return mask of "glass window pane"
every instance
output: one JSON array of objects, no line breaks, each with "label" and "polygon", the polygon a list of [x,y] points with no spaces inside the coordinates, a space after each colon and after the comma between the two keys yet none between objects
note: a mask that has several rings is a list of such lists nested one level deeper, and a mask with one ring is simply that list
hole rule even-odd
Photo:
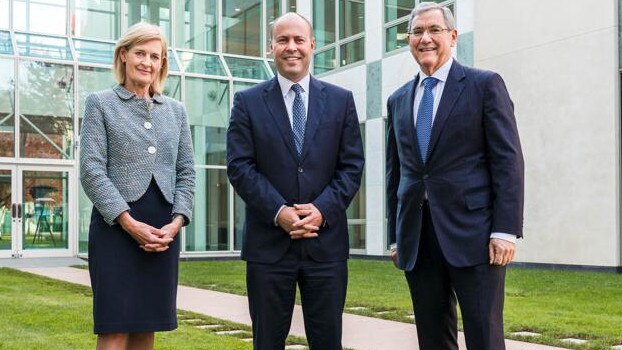
[{"label": "glass window pane", "polygon": [[404,47],[408,47],[408,38],[407,34],[408,28],[408,20],[398,24],[390,27],[386,29],[386,44],[385,51],[388,52]]},{"label": "glass window pane", "polygon": [[[346,211],[348,222],[350,249],[365,249],[365,230],[366,208],[366,194],[365,189],[366,183],[365,170],[362,175],[361,184],[359,190],[353,199]],[[360,128],[363,144],[365,144],[365,124],[360,124]]]},{"label": "glass window pane", "polygon": [[364,0],[339,0],[340,26],[340,40],[362,32],[366,29],[364,27],[365,23],[364,18],[365,18],[364,7],[365,7]]},{"label": "glass window pane", "polygon": [[19,75],[20,83],[18,87],[20,102],[19,120],[20,126],[20,157],[27,158],[73,159],[74,141],[73,118],[73,89],[74,71],[72,66],[32,61],[20,61],[19,66]]},{"label": "glass window pane", "polygon": [[0,58],[0,157],[15,157],[15,121],[14,96],[15,88],[14,84],[15,80],[14,67],[14,60]]},{"label": "glass window pane", "polygon": [[181,76],[175,75],[169,75],[165,82],[165,86],[163,90],[163,94],[167,96],[175,99],[179,101],[181,100]]},{"label": "glass window pane", "polygon": [[340,51],[341,67],[356,62],[364,60],[365,51],[364,48],[364,37],[344,44],[340,47]]},{"label": "glass window pane", "polygon": [[225,62],[227,63],[229,70],[233,77],[242,78],[256,79],[261,80],[265,80],[270,77],[266,67],[264,61],[258,60],[245,59],[236,57],[232,57],[224,56]]},{"label": "glass window pane", "polygon": [[216,251],[229,250],[228,214],[229,215],[228,205],[229,187],[225,169],[212,169],[196,168],[196,177],[195,202],[193,210],[193,219],[186,229],[186,251]]},{"label": "glass window pane", "polygon": [[350,249],[366,249],[366,231],[364,223],[359,223],[355,224],[348,224],[349,240],[349,245]]},{"label": "glass window pane", "polygon": [[222,0],[223,17],[222,20],[223,33],[224,37],[223,44],[223,51],[227,53],[251,56],[261,56],[261,32],[263,27],[262,23],[261,8],[261,0],[240,0],[236,1],[226,0]]},{"label": "glass window pane", "polygon": [[0,28],[9,28],[9,0],[0,0]]},{"label": "glass window pane", "polygon": [[23,56],[49,58],[67,60],[72,60],[72,55],[66,38],[53,37],[40,35],[17,33],[15,34],[18,53]]},{"label": "glass window pane", "polygon": [[68,194],[68,172],[44,171],[24,171],[22,180],[23,190],[23,196],[22,201],[24,210],[23,231],[23,249],[66,249],[68,245],[68,221],[69,217]]},{"label": "glass window pane", "polygon": [[170,5],[169,0],[126,0],[125,4],[126,12],[126,19],[128,27],[139,22],[146,22],[158,25],[162,30],[168,42],[171,43],[171,38]]},{"label": "glass window pane", "polygon": [[120,0],[72,0],[72,13],[74,14],[70,23],[72,36],[81,37],[98,38],[111,40],[115,40],[119,37],[120,27]]},{"label": "glass window pane", "polygon": [[217,51],[217,22],[218,20],[216,0],[196,0],[192,1],[176,1],[176,47],[192,49],[204,51]]},{"label": "glass window pane", "polygon": [[324,46],[335,42],[336,36],[336,25],[335,4],[335,0],[313,0],[313,19],[314,33],[316,41],[316,48],[320,48]]},{"label": "glass window pane", "polygon": [[297,4],[296,0],[287,0],[287,11],[290,12],[296,12],[297,10]]},{"label": "glass window pane", "polygon": [[415,7],[415,0],[385,0],[385,23],[395,20],[402,17],[407,16],[411,13],[412,9]]},{"label": "glass window pane", "polygon": [[12,43],[11,36],[10,32],[4,31],[0,31],[0,54],[5,54],[12,55],[13,53],[13,48]]},{"label": "glass window pane", "polygon": [[185,80],[185,97],[191,131],[192,133],[196,164],[217,165],[225,165],[226,143],[225,137],[229,114],[229,82],[217,80],[188,77]]},{"label": "glass window pane", "polygon": [[266,37],[262,42],[266,43],[268,49],[269,47],[269,43],[271,39],[271,27],[275,19],[281,15],[280,7],[281,9],[281,0],[266,0],[266,29],[265,33]]},{"label": "glass window pane", "polygon": [[12,228],[11,205],[13,200],[12,193],[12,171],[0,169],[0,250],[10,250],[12,247]]},{"label": "glass window pane", "polygon": [[320,74],[337,68],[336,53],[335,47],[328,50],[314,55],[314,74]]},{"label": "glass window pane", "polygon": [[181,63],[186,73],[195,73],[220,76],[226,76],[224,68],[219,56],[206,54],[201,54],[184,51],[178,51]]},{"label": "glass window pane", "polygon": [[167,59],[168,59],[169,71],[173,71],[178,72],[180,71],[179,66],[177,61],[176,56],[173,51],[173,50],[169,48],[168,50]]},{"label": "glass window pane", "polygon": [[74,39],[74,46],[78,61],[83,62],[99,63],[112,65],[115,47],[115,44],[104,42],[91,41],[87,40]]},{"label": "glass window pane", "polygon": [[270,68],[274,77],[277,73],[277,68],[275,62],[271,60],[267,61]]},{"label": "glass window pane", "polygon": [[[66,35],[67,16],[66,15],[66,0],[15,0],[13,4],[14,13],[13,14],[13,25],[15,30],[51,34]],[[41,20],[43,19],[52,19],[50,20]]]}]

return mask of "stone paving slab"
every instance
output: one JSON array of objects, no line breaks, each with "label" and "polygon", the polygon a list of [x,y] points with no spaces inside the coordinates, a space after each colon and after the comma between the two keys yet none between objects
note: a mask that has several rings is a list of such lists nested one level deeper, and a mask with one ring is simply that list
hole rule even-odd
[{"label": "stone paving slab", "polygon": [[[358,350],[418,350],[415,325],[393,321],[344,313],[343,318],[343,346]],[[184,286],[179,286],[178,293],[178,308],[184,310],[205,314],[217,318],[243,324],[250,325],[247,297]],[[31,268],[19,268],[23,271],[69,282],[90,286],[88,271],[69,267],[49,267]],[[563,350],[563,348],[554,347],[510,340],[506,340],[506,350]],[[301,306],[297,305],[295,309],[290,334],[305,337]],[[460,350],[466,350],[463,333],[459,332]]]}]

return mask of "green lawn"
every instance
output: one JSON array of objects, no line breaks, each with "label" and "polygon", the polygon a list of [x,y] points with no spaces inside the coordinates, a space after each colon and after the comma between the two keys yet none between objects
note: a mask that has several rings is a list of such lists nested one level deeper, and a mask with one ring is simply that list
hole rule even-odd
[{"label": "green lawn", "polygon": [[[613,345],[622,345],[622,275],[605,273],[559,271],[511,268],[508,271],[506,287],[505,326],[508,337],[512,338],[509,333],[519,331],[532,331],[544,334],[538,340],[530,339],[525,340],[567,347],[571,347],[555,339],[570,337],[577,337],[591,340],[587,345],[573,347],[577,349],[609,349]],[[348,312],[408,322],[412,322],[407,316],[412,314],[412,307],[406,282],[402,273],[393,267],[390,262],[351,259],[349,263],[350,272],[346,307],[363,306],[369,310]],[[245,263],[240,261],[196,261],[180,263],[180,284],[205,288],[239,294],[245,294]]]},{"label": "green lawn", "polygon": [[[94,349],[96,339],[92,332],[92,322],[91,293],[90,288],[40,277],[6,268],[0,268],[0,345],[1,350],[30,350],[43,349],[47,350]],[[251,344],[240,339],[252,336],[248,327],[188,312],[179,312],[180,326],[176,331],[156,333],[156,349],[177,349],[236,350],[253,349]],[[218,331],[235,329],[244,330],[244,333],[232,336],[214,334]],[[217,324],[222,326],[209,330],[199,329],[194,326],[203,324]],[[292,338],[288,342],[301,344],[301,340]]]}]

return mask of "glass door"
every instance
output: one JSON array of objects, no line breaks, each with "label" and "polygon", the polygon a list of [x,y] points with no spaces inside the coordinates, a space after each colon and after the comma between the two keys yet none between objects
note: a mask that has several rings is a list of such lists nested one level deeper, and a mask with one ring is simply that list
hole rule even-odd
[{"label": "glass door", "polygon": [[51,167],[19,166],[17,174],[19,181],[18,192],[19,204],[21,208],[21,221],[17,235],[17,251],[23,257],[72,256],[74,240],[69,234],[73,222],[71,214],[73,185],[72,172],[67,169]]},{"label": "glass door", "polygon": [[8,166],[0,165],[0,258],[12,257],[17,249],[14,237],[14,229],[19,226],[17,198],[15,190],[16,186],[16,168],[13,166]]}]

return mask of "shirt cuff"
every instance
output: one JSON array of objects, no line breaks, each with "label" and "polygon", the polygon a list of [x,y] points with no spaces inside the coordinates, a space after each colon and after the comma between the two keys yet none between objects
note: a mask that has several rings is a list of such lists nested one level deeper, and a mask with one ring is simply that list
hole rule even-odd
[{"label": "shirt cuff", "polygon": [[279,226],[277,222],[278,215],[279,215],[282,210],[286,207],[286,205],[282,205],[279,209],[274,217],[273,222],[274,226],[277,227]]},{"label": "shirt cuff", "polygon": [[516,235],[504,233],[497,232],[493,232],[490,236],[491,240],[493,238],[504,240],[515,244],[517,239]]}]

